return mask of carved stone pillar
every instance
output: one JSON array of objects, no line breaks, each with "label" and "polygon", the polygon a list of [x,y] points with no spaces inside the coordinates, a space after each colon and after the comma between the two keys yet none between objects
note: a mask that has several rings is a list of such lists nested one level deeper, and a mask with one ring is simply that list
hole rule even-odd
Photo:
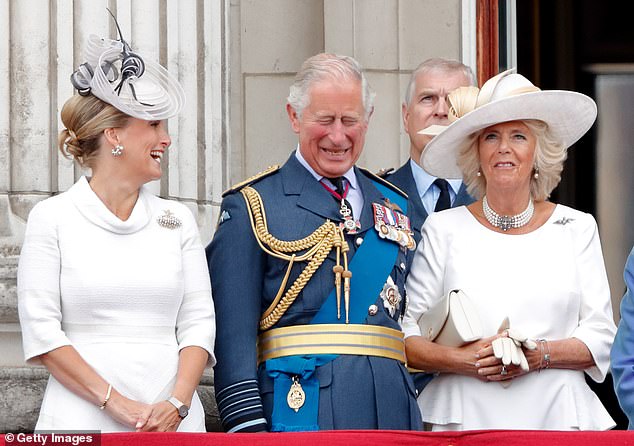
[{"label": "carved stone pillar", "polygon": [[[109,8],[117,17],[125,38],[144,57],[158,61],[178,76],[187,94],[187,103],[181,115],[168,123],[173,142],[165,162],[163,180],[152,185],[155,192],[164,197],[185,202],[197,219],[204,244],[211,238],[222,186],[225,149],[222,145],[225,124],[223,98],[225,60],[223,42],[225,1],[167,0],[0,0],[0,348],[3,352],[0,359],[0,432],[33,430],[48,375],[44,368],[27,366],[23,361],[17,308],[16,275],[20,249],[29,212],[37,202],[67,189],[85,172],[58,153],[57,136],[61,128],[59,112],[63,104],[74,93],[68,77],[82,60],[86,38],[91,33],[118,39],[116,28],[105,8]],[[198,390],[206,409],[208,430],[218,430],[219,426],[212,385],[212,373],[207,372]]]}]

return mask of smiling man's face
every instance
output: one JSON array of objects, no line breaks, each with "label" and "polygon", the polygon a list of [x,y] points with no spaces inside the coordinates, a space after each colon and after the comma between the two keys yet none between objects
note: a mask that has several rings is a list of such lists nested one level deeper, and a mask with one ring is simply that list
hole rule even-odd
[{"label": "smiling man's face", "polygon": [[315,83],[309,90],[309,105],[304,109],[300,118],[292,106],[287,105],[287,110],[292,128],[299,137],[299,148],[302,156],[318,174],[329,178],[341,176],[351,168],[359,158],[363,148],[367,126],[367,121],[363,104],[361,82],[355,79],[325,79]]}]

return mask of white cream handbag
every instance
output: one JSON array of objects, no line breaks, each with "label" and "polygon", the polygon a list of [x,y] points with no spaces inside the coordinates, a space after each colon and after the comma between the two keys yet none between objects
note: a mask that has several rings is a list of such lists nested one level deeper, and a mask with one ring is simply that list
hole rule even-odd
[{"label": "white cream handbag", "polygon": [[418,321],[422,336],[439,344],[454,347],[458,347],[477,340],[483,337],[483,332],[481,322],[476,307],[467,295],[462,290],[451,290],[433,307],[423,314]]}]

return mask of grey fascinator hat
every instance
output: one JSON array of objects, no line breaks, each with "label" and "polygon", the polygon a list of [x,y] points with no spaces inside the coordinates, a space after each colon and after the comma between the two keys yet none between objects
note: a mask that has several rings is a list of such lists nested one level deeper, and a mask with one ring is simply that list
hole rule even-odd
[{"label": "grey fascinator hat", "polygon": [[71,76],[70,81],[80,95],[93,95],[128,115],[143,120],[163,120],[177,115],[185,103],[185,94],[179,82],[160,65],[151,61],[146,61],[138,54],[132,51],[130,45],[123,39],[121,31],[115,18],[120,40],[113,40],[90,35],[87,42],[86,59]]}]

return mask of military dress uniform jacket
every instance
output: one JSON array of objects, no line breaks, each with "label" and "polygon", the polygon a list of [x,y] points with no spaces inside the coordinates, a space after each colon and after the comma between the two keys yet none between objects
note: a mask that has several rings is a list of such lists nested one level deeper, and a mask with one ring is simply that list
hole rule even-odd
[{"label": "military dress uniform jacket", "polygon": [[[224,429],[231,432],[270,429],[274,407],[273,382],[263,365],[257,366],[257,343],[259,318],[270,305],[277,293],[288,266],[287,262],[269,255],[260,247],[253,233],[244,198],[241,193],[234,191],[225,195],[221,207],[221,215],[216,233],[207,250],[214,300],[217,314],[216,359],[214,381],[216,397]],[[421,419],[411,378],[403,364],[396,360],[373,356],[340,355],[316,369],[319,386],[318,426],[319,430],[342,429],[421,429]],[[310,234],[327,220],[340,221],[339,207],[336,201],[298,161],[293,153],[285,165],[273,173],[250,184],[262,197],[269,232],[280,240],[298,240]],[[308,324],[334,287],[335,253],[333,249],[274,328]],[[358,235],[345,235],[350,249],[348,256],[351,261],[368,231],[375,231],[372,207],[372,202],[383,203],[383,197],[370,178],[373,174],[354,168],[364,199]],[[403,298],[392,316],[381,296],[376,296],[374,311],[362,310],[367,316],[364,323],[401,330],[398,321],[404,310],[405,303]],[[390,276],[403,296],[406,261],[404,249],[399,250]],[[297,263],[292,268],[287,287],[293,283],[306,265]],[[380,243],[394,243],[382,239]]]}]

